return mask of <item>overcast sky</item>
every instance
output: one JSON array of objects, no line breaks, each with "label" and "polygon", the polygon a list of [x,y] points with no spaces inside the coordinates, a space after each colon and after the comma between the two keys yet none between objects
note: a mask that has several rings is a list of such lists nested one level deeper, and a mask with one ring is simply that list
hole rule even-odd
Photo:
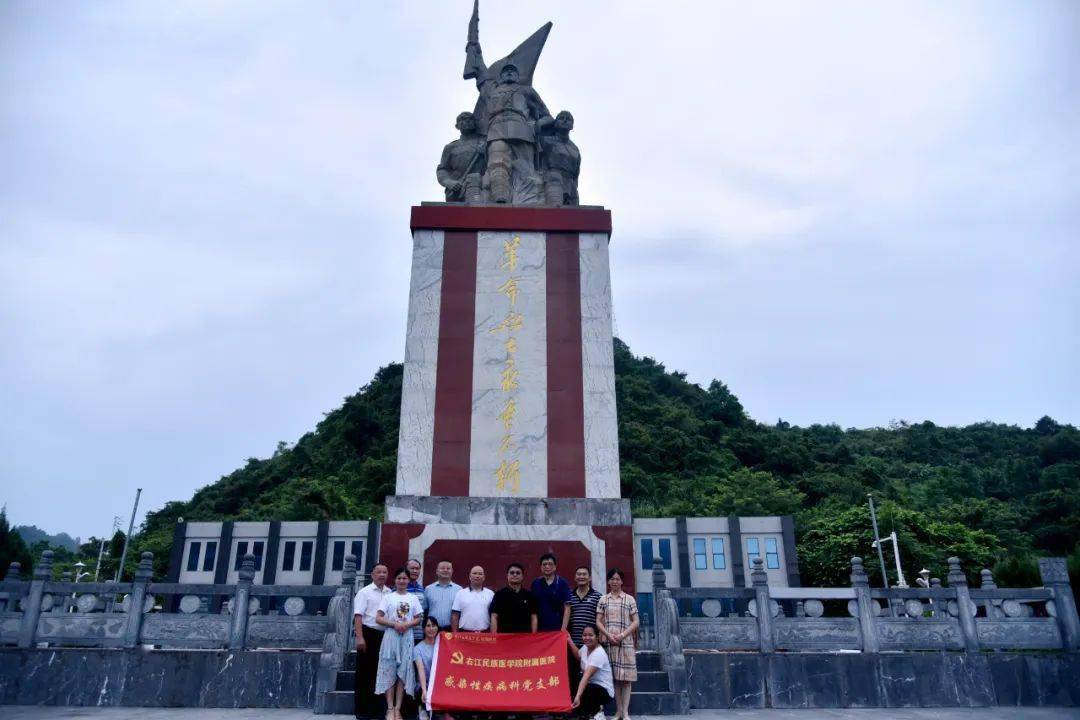
[{"label": "overcast sky", "polygon": [[[639,354],[648,354],[701,383],[721,378],[759,421],[878,426],[900,419],[958,425],[987,420],[1030,426],[1042,415],[1080,423],[1080,2],[868,3],[486,2],[481,6],[481,39],[489,61],[502,56],[549,18],[555,22],[534,83],[552,111],[571,109],[583,158],[581,198],[613,210],[612,271],[617,333]],[[442,197],[433,171],[458,111],[473,107],[476,87],[460,78],[470,2],[8,2],[0,4],[0,492],[12,521],[85,536],[107,531],[114,515],[127,515],[136,487],[144,487],[142,510],[157,508],[296,438],[403,352],[410,252],[409,206]]]}]

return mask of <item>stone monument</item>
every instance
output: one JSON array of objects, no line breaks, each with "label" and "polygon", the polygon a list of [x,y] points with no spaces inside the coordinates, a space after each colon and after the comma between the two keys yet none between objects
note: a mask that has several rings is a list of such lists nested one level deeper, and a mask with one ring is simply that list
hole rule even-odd
[{"label": "stone monument", "polygon": [[632,527],[628,501],[621,499],[620,488],[608,250],[612,215],[602,207],[578,206],[577,180],[581,154],[569,137],[574,117],[565,111],[553,119],[532,84],[535,66],[552,24],[546,24],[504,59],[486,66],[478,39],[478,7],[474,5],[466,50],[465,78],[475,79],[480,94],[475,111],[458,115],[459,138],[445,147],[436,173],[449,203],[423,203],[412,208],[413,251],[395,496],[388,497],[380,544],[382,557],[395,565],[409,557],[422,558],[429,578],[437,559],[451,558],[460,582],[472,563],[486,564],[491,584],[500,584],[505,565],[515,559],[534,569],[542,552],[556,552],[564,575],[580,564],[590,566],[597,579],[612,566],[633,574]]}]

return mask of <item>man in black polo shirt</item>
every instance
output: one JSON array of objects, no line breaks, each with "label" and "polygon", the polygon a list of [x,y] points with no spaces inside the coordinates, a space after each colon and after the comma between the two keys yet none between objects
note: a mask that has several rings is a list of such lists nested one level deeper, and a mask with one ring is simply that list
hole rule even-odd
[{"label": "man in black polo shirt", "polygon": [[523,588],[524,568],[520,563],[511,563],[507,569],[507,587],[501,589],[495,593],[490,609],[491,613],[491,633],[513,633],[536,632],[538,623],[536,598],[530,590]]}]

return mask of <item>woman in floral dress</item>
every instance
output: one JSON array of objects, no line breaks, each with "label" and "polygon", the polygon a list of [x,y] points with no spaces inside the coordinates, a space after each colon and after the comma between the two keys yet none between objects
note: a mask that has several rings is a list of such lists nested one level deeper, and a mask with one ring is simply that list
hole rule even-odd
[{"label": "woman in floral dress", "polygon": [[612,670],[615,688],[616,712],[613,720],[629,720],[628,711],[632,683],[637,680],[636,656],[634,642],[634,633],[639,625],[638,611],[634,598],[622,591],[623,577],[622,571],[616,568],[607,573],[608,592],[600,600],[597,607],[597,625],[601,633]]},{"label": "woman in floral dress", "polygon": [[380,649],[375,687],[375,694],[385,693],[388,708],[385,720],[401,720],[401,706],[406,688],[411,690],[415,683],[414,648],[412,629],[422,621],[422,608],[416,596],[408,592],[410,577],[406,569],[402,568],[394,574],[395,592],[386,594],[376,616],[376,622],[387,628]]}]

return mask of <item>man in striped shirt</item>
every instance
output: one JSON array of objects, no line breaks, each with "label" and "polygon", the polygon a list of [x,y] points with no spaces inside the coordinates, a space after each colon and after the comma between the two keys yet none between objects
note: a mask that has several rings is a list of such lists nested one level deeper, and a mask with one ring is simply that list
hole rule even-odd
[{"label": "man in striped shirt", "polygon": [[[570,594],[570,600],[568,604],[570,611],[568,630],[574,647],[580,649],[583,644],[582,633],[585,627],[596,624],[597,607],[602,595],[591,587],[591,570],[585,566],[581,566],[576,569],[574,574],[575,588]],[[576,662],[570,662],[568,667],[572,688],[576,688],[580,680],[581,674],[580,664]]]},{"label": "man in striped shirt", "polygon": [[591,572],[588,567],[582,566],[575,570],[575,588],[571,593],[569,604],[570,608],[570,618],[568,628],[574,646],[579,648],[582,644],[582,630],[588,625],[596,623],[597,605],[602,595],[591,587]]}]

